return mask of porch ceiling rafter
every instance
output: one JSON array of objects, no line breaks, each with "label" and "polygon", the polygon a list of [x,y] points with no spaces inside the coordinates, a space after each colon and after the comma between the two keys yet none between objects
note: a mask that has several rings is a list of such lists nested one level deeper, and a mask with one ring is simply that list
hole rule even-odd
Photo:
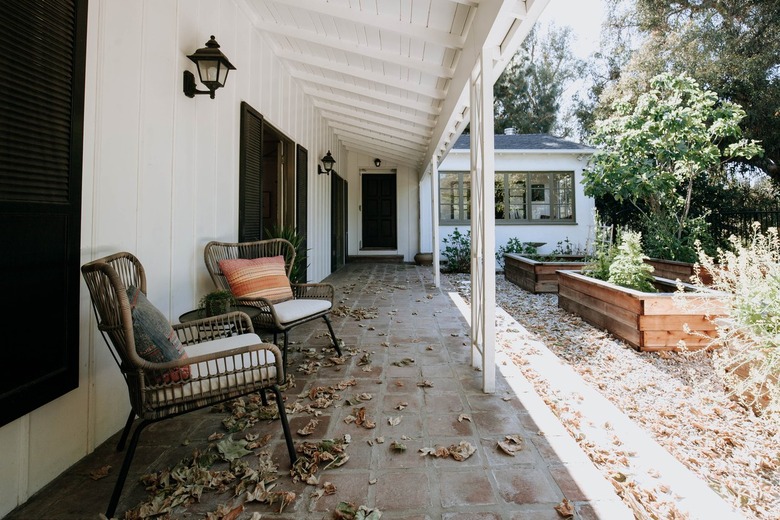
[{"label": "porch ceiling rafter", "polygon": [[470,120],[468,82],[485,48],[491,48],[492,63],[482,65],[494,69],[487,77],[497,78],[550,0],[237,0],[247,13],[248,18],[317,110],[329,129],[345,148],[384,158],[394,157],[398,164],[409,164],[421,178],[433,159],[442,160]]}]

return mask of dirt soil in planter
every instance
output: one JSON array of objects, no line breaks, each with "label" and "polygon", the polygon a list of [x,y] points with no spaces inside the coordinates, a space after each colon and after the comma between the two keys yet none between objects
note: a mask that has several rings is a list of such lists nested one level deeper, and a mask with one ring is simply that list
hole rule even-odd
[{"label": "dirt soil in planter", "polygon": [[[591,385],[655,438],[658,443],[707,483],[727,501],[738,507],[747,518],[780,519],[780,425],[769,418],[756,416],[730,399],[714,371],[709,353],[705,351],[686,353],[656,352],[642,353],[557,307],[557,295],[527,293],[499,276],[496,280],[497,303],[562,360],[568,363]],[[633,508],[644,510],[645,514],[637,514],[638,518],[684,518],[671,502],[658,501],[652,490],[632,489],[627,501],[637,501]],[[581,447],[608,478],[614,479],[621,469],[619,447],[612,454],[594,451],[584,440],[578,439]],[[449,274],[450,280],[469,299],[469,276]],[[519,360],[516,364],[542,396],[545,391],[535,374]],[[570,432],[577,431],[577,418],[558,410],[553,410]]]}]

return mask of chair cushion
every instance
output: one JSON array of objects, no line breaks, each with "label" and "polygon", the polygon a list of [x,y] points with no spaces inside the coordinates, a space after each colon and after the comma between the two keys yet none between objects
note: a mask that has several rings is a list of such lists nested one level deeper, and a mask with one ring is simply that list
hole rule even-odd
[{"label": "chair cushion", "polygon": [[[274,353],[266,350],[243,353],[237,355],[190,365],[191,381],[182,381],[181,384],[150,389],[147,398],[152,406],[159,404],[170,404],[170,400],[189,400],[215,393],[227,392],[241,386],[261,382],[274,383],[277,376]],[[257,334],[247,333],[205,342],[185,347],[190,358],[212,353],[264,343]]]},{"label": "chair cushion", "polygon": [[283,325],[289,323],[329,310],[332,305],[329,300],[307,299],[296,299],[278,303],[273,306],[279,320]]},{"label": "chair cushion", "polygon": [[291,286],[285,270],[285,262],[283,256],[248,259],[227,259],[219,261],[219,266],[226,278],[233,294],[237,299],[256,298],[264,298],[273,303],[284,301],[293,297]]},{"label": "chair cushion", "polygon": [[[141,358],[151,362],[163,362],[176,360],[188,357],[180,341],[167,319],[146,297],[142,291],[134,286],[130,286],[127,290],[127,295],[130,303],[136,352]],[[190,371],[188,367],[170,369],[159,375],[163,383],[174,382],[190,377]]]}]

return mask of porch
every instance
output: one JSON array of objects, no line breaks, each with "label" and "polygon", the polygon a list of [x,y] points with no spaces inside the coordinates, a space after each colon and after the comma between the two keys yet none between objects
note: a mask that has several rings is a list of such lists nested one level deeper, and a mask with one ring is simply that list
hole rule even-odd
[{"label": "porch", "polygon": [[[346,361],[341,366],[316,357],[329,343],[319,322],[294,329],[290,368],[296,385],[286,391],[287,410],[314,386],[333,386],[352,379],[357,383],[338,392],[342,397],[324,410],[311,436],[295,434],[314,417],[305,412],[289,413],[295,443],[352,436],[346,450],[350,460],[341,467],[318,471],[319,487],[292,482],[279,422],[262,421],[246,431],[275,436],[265,448],[279,467],[275,491],[295,491],[296,499],[279,514],[279,506],[252,502],[238,518],[249,519],[257,511],[264,518],[331,518],[338,503],[344,501],[381,510],[383,518],[510,519],[561,519],[555,508],[565,497],[573,504],[576,519],[632,518],[608,484],[533,391],[515,392],[522,375],[502,369],[497,374],[495,395],[483,393],[481,374],[471,367],[468,324],[448,293],[455,291],[444,278],[440,288],[434,287],[432,268],[396,263],[353,263],[326,279],[336,286],[338,310],[333,317],[334,327],[347,346]],[[95,518],[105,510],[123,454],[115,452],[116,434],[9,515],[6,520],[56,518],[61,520]],[[171,467],[197,449],[206,451],[209,434],[226,431],[220,422],[230,414],[205,410],[155,424],[144,432],[118,510],[121,515],[148,498],[139,476]],[[239,506],[243,497],[233,498],[233,484],[226,493],[204,492],[200,502],[174,511],[174,518],[201,517],[224,504]],[[464,461],[420,455],[420,448],[458,444],[468,441],[477,451]],[[343,421],[357,406],[366,407],[366,416],[377,423],[373,430]],[[512,458],[496,447],[508,435],[520,436],[523,446]],[[335,485],[336,493],[316,499],[311,495],[327,481]],[[90,473],[106,465],[113,466],[106,478],[92,481]],[[373,397],[355,406],[355,395],[369,393]],[[406,444],[406,451],[393,451],[392,441]],[[388,422],[389,417],[402,418],[395,427]],[[251,465],[260,460],[255,456],[246,456]],[[233,436],[243,439],[244,431]]]}]

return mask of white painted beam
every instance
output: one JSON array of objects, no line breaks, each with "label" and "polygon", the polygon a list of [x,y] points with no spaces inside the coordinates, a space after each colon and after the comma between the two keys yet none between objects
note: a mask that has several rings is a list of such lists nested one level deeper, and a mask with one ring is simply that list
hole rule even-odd
[{"label": "white painted beam", "polygon": [[[360,123],[377,125],[383,128],[390,129],[403,132],[403,135],[413,134],[424,138],[427,143],[431,135],[430,128],[421,127],[410,125],[396,118],[391,119],[387,118],[377,117],[370,114],[353,111],[340,110],[336,112],[324,106],[318,106],[323,116],[329,120],[352,124]],[[337,107],[332,107],[338,109]]]},{"label": "white painted beam", "polygon": [[[367,102],[361,101],[345,96],[308,87],[304,87],[304,92],[309,96],[319,98],[314,100],[315,105],[326,104],[324,101],[329,101],[380,115],[403,120],[412,123],[432,127],[435,123],[433,120],[426,117],[413,115],[397,110]],[[332,110],[339,110],[340,107],[335,107],[328,103]]]}]

